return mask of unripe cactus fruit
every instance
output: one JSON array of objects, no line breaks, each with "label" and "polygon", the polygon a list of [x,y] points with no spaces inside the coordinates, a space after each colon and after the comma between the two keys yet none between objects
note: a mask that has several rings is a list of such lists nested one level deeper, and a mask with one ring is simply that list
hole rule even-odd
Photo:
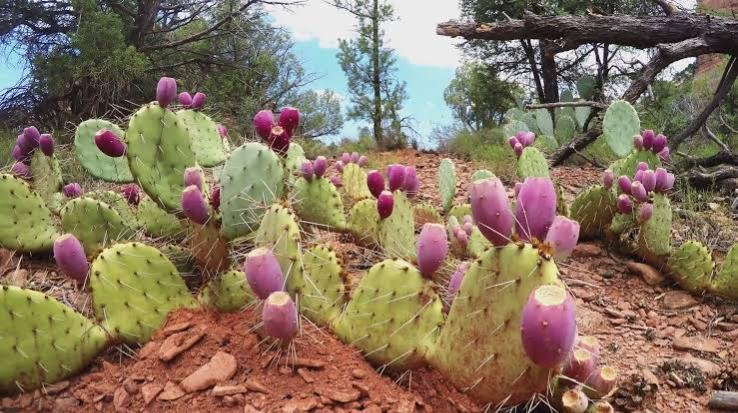
[{"label": "unripe cactus fruit", "polygon": [[313,163],[309,160],[304,160],[301,165],[300,170],[301,175],[305,180],[310,181],[313,179],[314,174],[314,170]]},{"label": "unripe cactus fruit", "polygon": [[639,203],[645,202],[648,198],[648,194],[643,184],[638,181],[634,181],[631,185],[631,194],[635,199]]},{"label": "unripe cactus fruit", "polygon": [[177,87],[176,80],[172,78],[168,77],[161,77],[157,85],[156,94],[156,100],[161,107],[164,108],[168,107],[174,100],[177,95]]},{"label": "unripe cactus fruit", "polygon": [[519,142],[515,136],[513,136],[508,138],[508,144],[510,145],[511,149],[514,149],[517,143],[518,145],[519,143]]},{"label": "unripe cactus fruit", "polygon": [[102,129],[95,134],[95,143],[99,150],[108,156],[116,158],[125,155],[126,151],[126,144],[121,139],[108,129]]},{"label": "unripe cactus fruit", "polygon": [[183,212],[187,218],[198,224],[203,225],[208,221],[209,217],[208,209],[200,189],[196,185],[192,185],[185,188],[181,196],[181,205]]},{"label": "unripe cactus fruit", "polygon": [[644,170],[637,169],[634,175],[634,180],[640,182],[642,178],[644,171]]},{"label": "unripe cactus fruit", "polygon": [[419,181],[417,177],[416,168],[413,166],[409,166],[405,168],[405,173],[404,182],[401,188],[407,193],[408,197],[412,198],[416,196],[418,192],[419,188]]},{"label": "unripe cactus fruit", "polygon": [[262,139],[267,139],[270,137],[272,128],[274,125],[274,118],[273,113],[269,110],[262,110],[257,113],[254,117],[252,123],[257,135]]},{"label": "unripe cactus fruit", "polygon": [[446,312],[449,310],[460,288],[465,274],[469,267],[469,262],[462,262],[457,268],[450,278],[448,284],[445,299],[444,298]]},{"label": "unripe cactus fruit", "polygon": [[385,219],[389,217],[392,213],[394,206],[394,200],[393,193],[388,191],[382,191],[377,198],[377,210],[379,215],[381,219]]},{"label": "unripe cactus fruit", "polygon": [[577,383],[581,384],[585,382],[591,375],[595,373],[597,366],[597,358],[590,352],[584,349],[575,349],[568,356],[564,363],[562,372],[565,377]]},{"label": "unripe cactus fruit", "polygon": [[285,154],[289,148],[290,140],[290,136],[284,128],[280,126],[273,126],[271,129],[270,135],[268,139],[269,146],[271,147],[273,151],[279,154]]},{"label": "unripe cactus fruit", "polygon": [[431,278],[433,274],[442,264],[448,252],[448,242],[446,230],[442,224],[431,223],[424,224],[418,237],[417,246],[417,257],[418,267],[422,275],[426,278]]},{"label": "unripe cactus fruit", "polygon": [[653,213],[653,204],[649,203],[644,203],[640,205],[639,221],[640,223],[644,223],[650,219]]},{"label": "unripe cactus fruit", "polygon": [[121,187],[121,192],[123,196],[131,206],[138,206],[140,199],[140,191],[139,187],[135,184],[129,184]]},{"label": "unripe cactus fruit", "polygon": [[63,187],[63,193],[66,197],[71,199],[79,197],[82,195],[82,189],[79,183],[74,182],[68,184]]},{"label": "unripe cactus fruit", "polygon": [[285,282],[279,263],[271,250],[267,248],[262,247],[253,250],[247,254],[243,267],[249,285],[256,296],[263,300],[268,298],[274,292],[283,291]]},{"label": "unripe cactus fruit", "polygon": [[385,190],[385,185],[384,178],[380,172],[376,170],[371,170],[367,175],[367,186],[371,194],[376,198]]},{"label": "unripe cactus fruit", "polygon": [[631,192],[632,183],[629,177],[624,175],[618,178],[618,186],[621,192],[625,194],[630,194]]},{"label": "unripe cactus fruit", "polygon": [[465,222],[462,224],[462,228],[464,232],[467,236],[470,236],[473,231],[473,229],[474,227],[472,222]]},{"label": "unripe cactus fruit", "polygon": [[290,107],[286,107],[281,110],[280,115],[278,120],[278,124],[284,128],[289,136],[293,135],[299,124],[300,118],[300,113],[298,109]]},{"label": "unripe cactus fruit", "polygon": [[189,108],[192,104],[192,96],[187,92],[181,92],[178,96],[178,101],[180,105],[186,108]]},{"label": "unripe cactus fruit", "polygon": [[197,92],[192,98],[192,102],[191,103],[190,108],[194,110],[199,110],[203,108],[207,98],[206,94],[205,94],[201,92]]},{"label": "unripe cactus fruit", "polygon": [[210,204],[213,209],[213,210],[218,211],[220,206],[220,199],[221,189],[219,185],[215,185],[211,191],[210,196]]},{"label": "unripe cactus fruit", "polygon": [[288,342],[296,336],[298,329],[298,313],[294,302],[287,293],[280,291],[276,291],[269,295],[264,304],[262,311],[262,319],[265,331],[270,337],[278,339],[284,342]]},{"label": "unripe cactus fruit", "polygon": [[62,273],[74,280],[79,284],[83,284],[88,274],[89,264],[87,261],[83,246],[75,236],[71,234],[64,234],[55,240],[53,248],[54,256],[56,262]]},{"label": "unripe cactus fruit", "polygon": [[620,194],[617,200],[617,206],[618,212],[624,214],[628,214],[632,213],[632,209],[633,207],[632,202],[630,198],[627,194]]},{"label": "unripe cactus fruit", "polygon": [[23,179],[28,180],[32,179],[32,173],[30,167],[23,163],[19,162],[15,162],[12,166],[10,171],[12,175],[16,176]]},{"label": "unripe cactus fruit", "polygon": [[523,309],[521,317],[521,336],[524,349],[528,357],[536,364],[545,368],[554,368],[563,362],[572,349],[576,336],[575,306],[572,298],[563,287],[555,285],[544,285],[533,291]]},{"label": "unripe cactus fruit", "polygon": [[467,247],[469,242],[469,235],[464,231],[460,227],[458,232],[457,230],[454,234],[455,237],[460,246],[461,246],[465,251]]},{"label": "unripe cactus fruit", "polygon": [[364,155],[363,155],[359,157],[358,164],[360,167],[364,167],[367,165],[368,161],[368,157]]},{"label": "unripe cactus fruit", "polygon": [[394,191],[401,188],[404,182],[405,176],[405,167],[401,165],[397,164],[392,165],[388,166],[387,170],[389,190],[393,192]]},{"label": "unripe cactus fruit", "polygon": [[53,137],[49,134],[42,134],[39,139],[39,146],[42,152],[47,156],[52,156],[54,152],[54,148],[55,144]]},{"label": "unripe cactus fruit", "polygon": [[642,172],[640,181],[647,192],[651,192],[655,190],[656,181],[655,172],[651,169]]},{"label": "unripe cactus fruit", "polygon": [[589,399],[585,393],[581,390],[577,388],[568,390],[563,393],[561,401],[564,413],[585,413],[589,404]]},{"label": "unripe cactus fruit", "polygon": [[564,259],[569,257],[576,246],[578,239],[580,229],[580,225],[577,221],[571,220],[562,216],[556,216],[546,236],[545,241],[553,248],[553,254],[556,259]]},{"label": "unripe cactus fruit", "polygon": [[519,158],[522,154],[524,148],[522,144],[520,143],[516,143],[513,149],[514,149],[515,156]]},{"label": "unripe cactus fruit", "polygon": [[202,192],[202,175],[201,170],[197,167],[189,167],[185,169],[184,176],[184,186],[187,187],[194,185]]},{"label": "unripe cactus fruit", "polygon": [[471,195],[471,206],[473,218],[482,234],[491,242],[496,246],[503,246],[510,242],[510,237],[512,233],[513,217],[508,198],[504,187],[499,178],[495,177],[477,181],[472,184]]},{"label": "unripe cactus fruit", "polygon": [[515,216],[517,233],[523,240],[530,241],[534,238],[538,240],[544,240],[556,214],[556,205],[557,201],[556,192],[552,182],[549,178],[530,177],[525,179],[517,199]]},{"label": "unripe cactus fruit", "polygon": [[614,182],[614,177],[613,172],[609,169],[608,169],[604,171],[602,179],[603,185],[606,189],[610,189],[612,186]]},{"label": "unripe cactus fruit", "polygon": [[321,178],[323,177],[327,169],[327,159],[323,156],[319,156],[314,160],[313,165],[313,170],[315,174],[316,177]]},{"label": "unripe cactus fruit", "polygon": [[609,394],[614,388],[617,382],[618,372],[615,368],[609,366],[605,366],[598,369],[592,374],[588,378],[585,383],[588,388],[585,390],[594,398],[602,398]]},{"label": "unripe cactus fruit", "polygon": [[346,152],[344,152],[341,157],[341,162],[344,164],[342,165],[347,165],[351,163],[351,154]]},{"label": "unripe cactus fruit", "polygon": [[670,154],[670,150],[667,146],[657,153],[657,154],[659,158],[662,162],[670,162],[671,159]]},{"label": "unripe cactus fruit", "polygon": [[658,134],[654,139],[652,147],[652,151],[657,154],[663,150],[667,145],[667,138],[666,136],[662,134]]},{"label": "unripe cactus fruit", "polygon": [[652,148],[654,140],[656,136],[654,131],[652,130],[644,130],[642,134],[643,140],[643,145],[644,149],[649,150]]},{"label": "unripe cactus fruit", "polygon": [[639,135],[635,135],[633,139],[634,141],[634,147],[638,150],[643,150],[644,148],[644,143],[643,136]]}]

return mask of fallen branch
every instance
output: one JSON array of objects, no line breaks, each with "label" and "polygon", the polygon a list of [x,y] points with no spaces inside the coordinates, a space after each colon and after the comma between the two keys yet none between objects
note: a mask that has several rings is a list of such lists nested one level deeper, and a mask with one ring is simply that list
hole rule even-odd
[{"label": "fallen branch", "polygon": [[717,391],[712,394],[707,406],[714,409],[735,411],[738,410],[738,392],[726,391]]},{"label": "fallen branch", "polygon": [[688,182],[695,187],[705,187],[713,185],[723,180],[735,178],[738,178],[738,167],[730,166],[724,166],[710,172],[695,169],[687,173]]},{"label": "fallen branch", "polygon": [[529,104],[524,107],[527,109],[547,109],[565,107],[593,107],[602,109],[606,109],[607,105],[601,102],[589,101],[573,101],[569,102],[560,102],[537,104]]}]

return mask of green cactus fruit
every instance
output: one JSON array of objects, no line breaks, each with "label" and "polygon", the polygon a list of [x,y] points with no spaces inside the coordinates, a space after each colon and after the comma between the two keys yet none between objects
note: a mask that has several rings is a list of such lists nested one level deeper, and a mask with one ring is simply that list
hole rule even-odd
[{"label": "green cactus fruit", "polygon": [[527,357],[523,348],[520,334],[522,310],[531,292],[541,285],[563,285],[558,278],[558,271],[553,261],[542,257],[538,250],[527,244],[510,244],[502,248],[489,250],[468,269],[437,342],[429,356],[429,362],[454,384],[473,397],[485,402],[512,405],[528,400],[537,393],[545,393],[549,376],[548,370],[537,366]]},{"label": "green cactus fruit", "polygon": [[575,120],[571,117],[567,115],[563,115],[558,118],[557,119],[555,131],[555,137],[559,145],[567,144],[574,136],[576,132],[577,126]]},{"label": "green cactus fruit", "polygon": [[586,189],[578,194],[572,203],[570,209],[570,217],[580,223],[580,239],[592,238],[602,233],[609,225],[616,212],[616,199],[613,191],[607,189],[600,185],[596,185]]},{"label": "green cactus fruit", "polygon": [[453,204],[456,192],[456,175],[455,166],[452,160],[447,158],[445,158],[440,161],[438,176],[439,186],[439,192],[441,199],[443,210],[448,213]]},{"label": "green cactus fruit", "polygon": [[686,290],[697,293],[701,293],[709,288],[714,268],[714,263],[710,251],[698,241],[689,240],[673,251],[668,262],[668,267],[673,278]]},{"label": "green cactus fruit", "polygon": [[139,204],[138,209],[137,217],[145,233],[149,236],[156,238],[163,238],[173,240],[179,240],[184,238],[186,234],[184,222],[176,216],[167,212],[162,209],[149,197],[144,197]]},{"label": "green cactus fruit", "polygon": [[637,225],[634,214],[628,214],[616,213],[613,217],[609,227],[609,231],[615,235],[619,235],[623,234],[632,229]]},{"label": "green cactus fruit", "polygon": [[734,244],[727,253],[725,260],[720,271],[715,277],[709,290],[720,296],[734,300],[738,300],[738,244]]},{"label": "green cactus fruit", "polygon": [[197,308],[197,303],[190,293],[175,266],[156,248],[140,243],[125,243],[115,245],[102,251],[95,259],[91,266],[90,288],[94,313],[106,331],[121,341],[127,343],[145,343],[153,334],[164,322],[169,312],[181,308]]},{"label": "green cactus fruit", "polygon": [[443,219],[436,209],[436,208],[431,205],[427,204],[420,204],[413,206],[413,212],[415,223],[415,228],[421,228],[424,224],[429,223],[436,223],[441,224],[443,223]]},{"label": "green cactus fruit", "polygon": [[341,267],[335,253],[328,246],[316,245],[303,253],[303,268],[302,277],[297,278],[290,282],[291,292],[297,297],[300,313],[306,316],[315,323],[322,326],[330,326],[332,322],[339,314],[345,302],[345,288],[341,274]]},{"label": "green cactus fruit", "polygon": [[345,165],[342,174],[343,190],[346,195],[346,202],[348,205],[352,205],[364,199],[371,198],[373,197],[367,186],[367,175],[357,163],[350,163]]},{"label": "green cactus fruit", "polygon": [[186,168],[195,166],[196,162],[189,133],[174,113],[154,103],[145,105],[131,117],[126,135],[127,145],[127,155],[131,171],[135,178],[144,191],[158,204],[167,210],[174,211],[179,210],[181,194],[184,189],[183,175]]},{"label": "green cactus fruit", "polygon": [[221,174],[221,203],[220,208],[222,220],[222,234],[231,239],[247,235],[256,229],[264,214],[271,204],[282,195],[284,171],[279,157],[267,147],[258,143],[248,143],[234,150],[227,160]]},{"label": "green cactus fruit", "polygon": [[120,193],[111,191],[92,191],[84,194],[84,197],[89,198],[106,203],[108,205],[117,212],[129,228],[136,230],[140,228],[141,224],[138,219],[138,218],[128,202]]},{"label": "green cactus fruit", "polygon": [[538,129],[542,135],[553,137],[555,132],[552,118],[550,113],[548,109],[537,109],[535,112],[535,117]]},{"label": "green cactus fruit", "polygon": [[586,122],[589,117],[591,112],[591,108],[585,106],[575,107],[575,118],[577,122],[579,129],[584,130]]},{"label": "green cactus fruit", "polygon": [[300,219],[305,222],[338,230],[342,230],[346,228],[346,220],[344,209],[343,202],[339,193],[333,184],[326,179],[320,178],[316,178],[308,181],[300,176],[295,182],[293,190],[294,196],[293,206]]},{"label": "green cactus fruit", "polygon": [[235,312],[243,309],[255,301],[255,296],[248,283],[245,275],[242,271],[232,270],[220,274],[208,282],[203,288],[198,296],[198,300],[203,307],[221,312]]},{"label": "green cactus fruit", "polygon": [[360,349],[368,360],[384,369],[401,371],[423,365],[425,356],[433,345],[443,322],[442,305],[429,280],[424,279],[418,270],[409,263],[402,260],[387,260],[373,266],[361,280],[354,292],[344,311],[334,323],[334,331],[345,343],[349,343]]},{"label": "green cactus fruit", "polygon": [[353,235],[356,242],[361,245],[368,246],[374,246],[379,244],[378,236],[380,218],[377,209],[377,203],[375,199],[371,198],[359,201],[349,210],[347,221],[347,228]]},{"label": "green cactus fruit", "polygon": [[61,171],[58,161],[54,156],[50,157],[37,150],[33,155],[31,159],[31,168],[33,179],[31,187],[34,191],[40,195],[45,202],[49,203],[53,200],[54,195],[61,191],[63,183]]},{"label": "green cactus fruit", "polygon": [[5,393],[25,392],[61,381],[77,372],[86,366],[107,346],[109,338],[103,329],[96,325],[79,313],[50,297],[39,292],[3,285],[0,289],[0,357],[3,361],[0,365],[0,394]]},{"label": "green cactus fruit", "polygon": [[133,182],[133,177],[127,159],[124,157],[115,158],[109,157],[100,151],[95,143],[95,136],[98,131],[102,129],[109,130],[122,139],[126,133],[121,128],[114,124],[105,120],[99,119],[89,119],[79,124],[75,133],[74,145],[77,157],[82,165],[92,176],[109,182],[122,183],[128,183]]},{"label": "green cactus fruit", "polygon": [[289,147],[287,151],[286,156],[284,160],[284,169],[286,174],[290,180],[292,183],[296,177],[296,172],[299,171],[302,164],[306,159],[304,151],[301,145],[297,144],[299,143],[292,142]]},{"label": "green cactus fruit", "polygon": [[412,260],[415,255],[415,239],[413,210],[412,205],[409,201],[404,192],[398,190],[393,193],[394,199],[394,205],[392,213],[389,217],[380,221],[378,229],[378,237],[379,243],[383,250],[391,257]]},{"label": "green cactus fruit", "polygon": [[50,251],[55,239],[60,235],[53,224],[51,213],[39,195],[31,190],[27,182],[8,174],[0,174],[0,246],[8,249],[29,252]]},{"label": "green cactus fruit", "polygon": [[648,164],[650,168],[654,170],[662,165],[657,155],[650,151],[634,151],[624,158],[618,160],[611,164],[609,169],[613,172],[613,175],[616,179],[620,176],[625,175],[632,179],[634,178],[637,166],[640,162],[644,162]]},{"label": "green cactus fruit", "polygon": [[61,224],[64,232],[73,234],[83,245],[87,256],[91,257],[104,248],[117,241],[127,239],[133,236],[134,232],[117,212],[106,203],[85,197],[70,200],[61,211]]},{"label": "green cactus fruit", "polygon": [[265,247],[271,249],[279,264],[286,282],[287,291],[293,295],[303,276],[302,256],[299,245],[300,237],[300,232],[295,216],[287,209],[278,204],[273,204],[265,213],[255,234],[254,243],[255,247]]},{"label": "green cactus fruit", "polygon": [[212,167],[220,164],[224,162],[226,158],[225,141],[220,135],[217,129],[217,125],[210,117],[199,111],[187,109],[176,111],[176,117],[189,133],[192,144],[192,149],[198,164],[207,167]]},{"label": "green cactus fruit", "polygon": [[623,100],[619,100],[610,104],[604,116],[603,123],[603,133],[606,141],[611,150],[617,155],[622,157],[628,154],[633,148],[633,136],[640,132],[640,120],[636,111],[631,104]]},{"label": "green cactus fruit", "polygon": [[193,266],[194,262],[194,258],[190,252],[186,249],[177,245],[167,244],[160,248],[160,251],[173,263],[180,274],[193,272],[194,268]]},{"label": "green cactus fruit", "polygon": [[471,204],[462,204],[460,205],[456,205],[446,214],[450,217],[453,216],[458,220],[462,220],[464,216],[468,215],[472,215]]},{"label": "green cactus fruit", "polygon": [[537,148],[528,146],[524,149],[517,162],[517,175],[522,181],[529,177],[549,177],[548,163],[545,157]]},{"label": "green cactus fruit", "polygon": [[638,245],[640,254],[648,261],[656,261],[662,258],[670,256],[671,247],[672,211],[669,198],[662,194],[656,193],[653,197],[653,212],[651,218],[641,225],[638,237]]},{"label": "green cactus fruit", "polygon": [[494,173],[488,170],[484,169],[480,170],[475,171],[471,178],[472,183],[473,182],[477,182],[476,181],[495,177]]}]

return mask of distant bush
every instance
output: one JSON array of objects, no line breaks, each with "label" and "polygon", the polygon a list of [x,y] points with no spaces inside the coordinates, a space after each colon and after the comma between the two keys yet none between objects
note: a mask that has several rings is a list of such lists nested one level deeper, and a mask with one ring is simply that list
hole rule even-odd
[{"label": "distant bush", "polygon": [[[485,129],[475,132],[462,129],[449,128],[442,131],[435,132],[439,142],[439,149],[457,156],[477,162],[480,168],[488,169],[497,175],[508,180],[514,179],[515,171],[515,158],[513,152],[506,142],[501,128]],[[447,136],[438,136],[440,133]]]}]

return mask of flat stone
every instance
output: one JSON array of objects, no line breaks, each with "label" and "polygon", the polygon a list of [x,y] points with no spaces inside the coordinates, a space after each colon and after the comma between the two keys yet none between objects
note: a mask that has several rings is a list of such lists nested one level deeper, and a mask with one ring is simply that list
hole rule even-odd
[{"label": "flat stone", "polygon": [[284,413],[289,413],[308,412],[317,407],[320,401],[315,397],[310,397],[305,399],[299,400],[290,400],[283,406],[282,411]]},{"label": "flat stone", "polygon": [[246,404],[244,407],[243,413],[263,413],[262,410],[257,409],[251,405],[250,404]]},{"label": "flat stone", "polygon": [[70,397],[63,397],[54,399],[54,412],[75,412],[79,411],[79,402],[76,398]]},{"label": "flat stone", "polygon": [[342,403],[348,403],[357,400],[360,396],[360,392],[357,390],[349,390],[345,391],[334,389],[328,390],[319,390],[318,393],[334,401]]},{"label": "flat stone", "polygon": [[305,382],[309,384],[314,382],[314,379],[308,369],[302,368],[297,369],[297,373]]},{"label": "flat stone", "polygon": [[138,357],[141,359],[146,359],[150,357],[157,352],[157,350],[159,347],[159,343],[154,341],[150,341],[141,348],[138,353]]},{"label": "flat stone", "polygon": [[241,385],[230,385],[220,386],[216,385],[212,390],[212,395],[222,397],[220,396],[225,396],[237,394],[247,393],[249,391],[245,386]]},{"label": "flat stone", "polygon": [[603,254],[602,249],[598,246],[594,244],[585,243],[581,243],[576,246],[573,252],[573,256],[584,257],[588,257],[599,256]]},{"label": "flat stone", "polygon": [[175,400],[180,398],[186,394],[181,387],[174,383],[170,381],[165,384],[163,391],[159,394],[158,399],[164,401],[170,401]]},{"label": "flat stone", "polygon": [[161,385],[153,383],[149,383],[141,386],[141,391],[145,405],[148,405],[158,395],[162,392],[163,388]]},{"label": "flat stone", "polygon": [[169,362],[170,361],[183,352],[189,349],[201,339],[204,337],[205,333],[201,331],[193,333],[189,332],[181,332],[170,335],[162,344],[158,352],[159,359],[165,362]]},{"label": "flat stone", "polygon": [[647,384],[659,386],[659,381],[656,375],[650,370],[646,368],[644,368],[641,373],[643,377]]},{"label": "flat stone", "polygon": [[188,393],[206,389],[230,379],[236,373],[237,367],[237,362],[235,357],[219,350],[211,359],[210,361],[184,379],[180,384],[182,388]]},{"label": "flat stone", "polygon": [[635,262],[636,261],[628,261],[625,266],[632,272],[641,276],[648,285],[655,286],[662,284],[665,280],[665,277],[658,270],[647,264]]},{"label": "flat stone", "polygon": [[113,404],[116,411],[119,412],[125,411],[128,406],[130,405],[131,399],[130,395],[123,387],[119,387],[114,393]]},{"label": "flat stone", "polygon": [[244,384],[248,390],[262,393],[267,394],[269,393],[269,389],[258,381],[252,379],[248,379]]},{"label": "flat stone", "polygon": [[698,301],[691,295],[684,291],[676,290],[666,292],[663,297],[663,307],[667,309],[673,310],[682,309],[688,308],[698,304]]},{"label": "flat stone", "polygon": [[695,357],[689,354],[684,357],[676,358],[672,360],[678,361],[686,365],[689,365],[697,368],[703,372],[707,377],[714,378],[719,376],[722,370],[720,366],[715,363],[711,361]]},{"label": "flat stone", "polygon": [[180,323],[174,324],[170,326],[165,327],[162,331],[165,335],[183,331],[188,329],[194,324],[190,321],[186,321]]},{"label": "flat stone", "polygon": [[354,378],[358,379],[362,379],[366,377],[367,373],[365,370],[359,369],[353,369],[351,373]]},{"label": "flat stone", "polygon": [[296,358],[294,362],[294,366],[299,367],[305,367],[317,369],[320,369],[324,367],[326,363],[322,361],[303,358]]},{"label": "flat stone", "polygon": [[52,385],[48,385],[43,388],[44,393],[48,395],[56,395],[60,393],[68,388],[70,384],[69,381],[61,381],[63,382],[56,383]]},{"label": "flat stone", "polygon": [[716,353],[719,351],[720,343],[716,340],[711,338],[693,337],[682,336],[674,339],[673,343],[673,347],[680,350],[692,350],[704,352]]}]

